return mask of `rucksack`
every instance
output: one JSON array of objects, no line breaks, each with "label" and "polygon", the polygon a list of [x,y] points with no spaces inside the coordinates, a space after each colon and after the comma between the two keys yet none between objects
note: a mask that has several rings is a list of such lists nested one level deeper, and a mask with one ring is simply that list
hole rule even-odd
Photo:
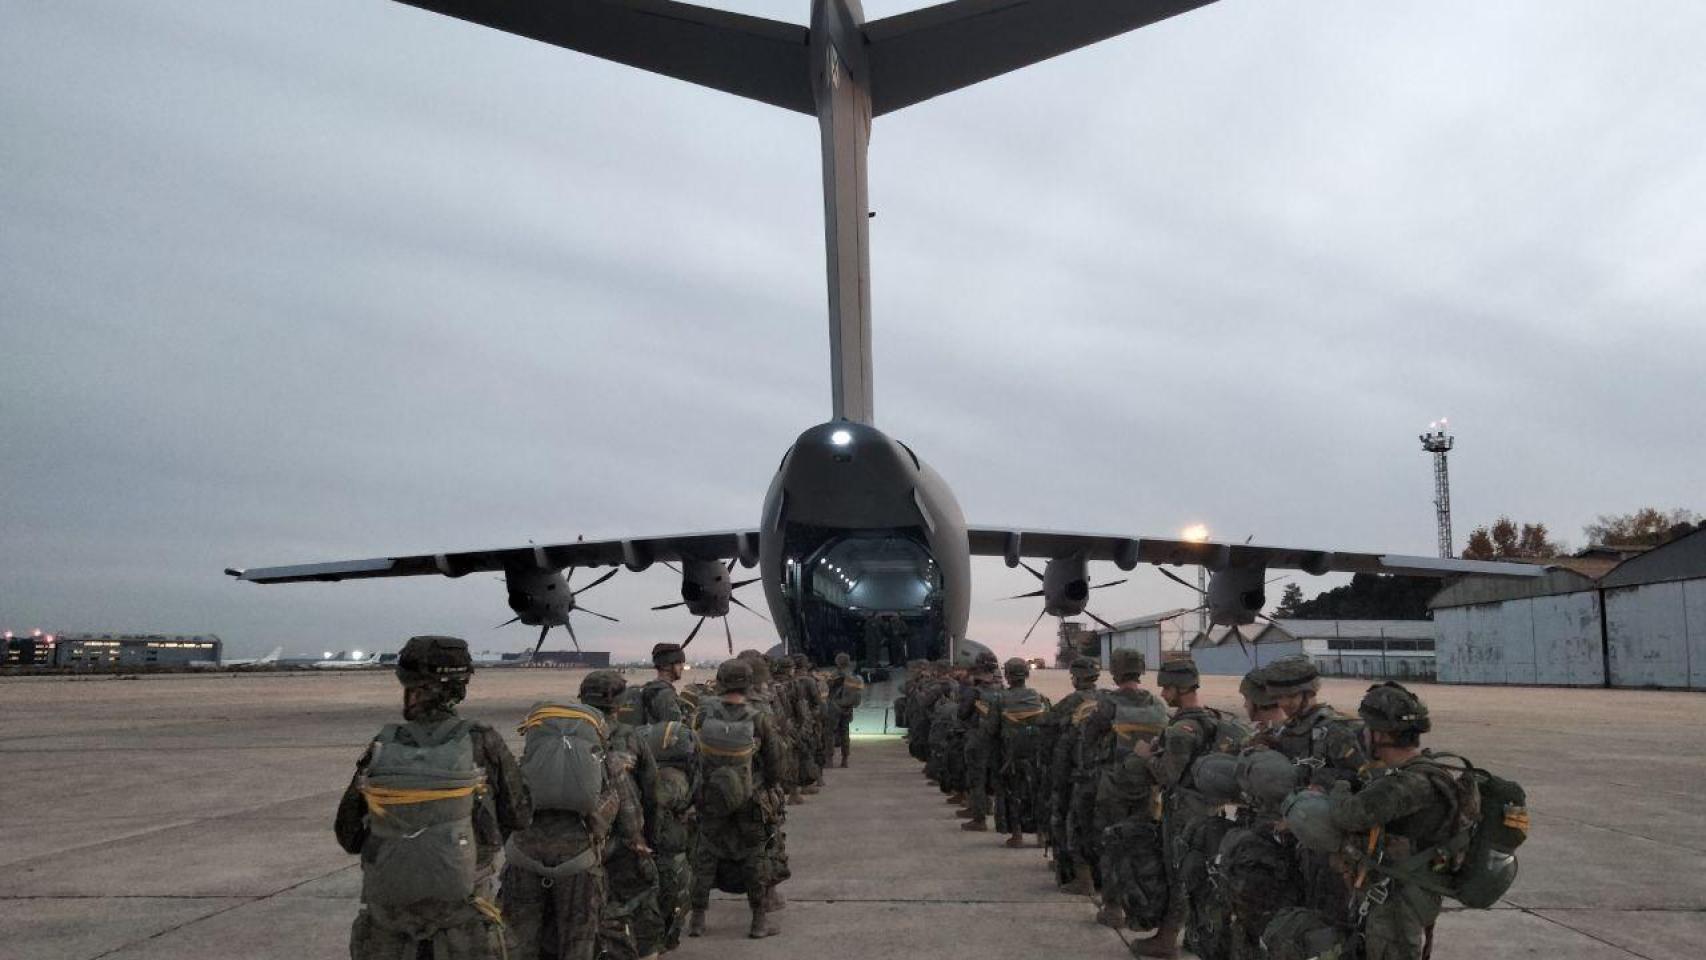
[{"label": "rucksack", "polygon": [[1047,711],[1047,705],[1038,691],[1027,687],[1005,691],[1000,700],[1000,734],[1004,753],[1007,758],[1018,761],[1029,761],[1037,757],[1041,751],[1044,730],[1042,721]]},{"label": "rucksack", "polygon": [[618,696],[613,712],[616,722],[624,725],[638,727],[647,723],[649,701],[663,688],[653,683],[648,683],[640,686],[629,686]]},{"label": "rucksack", "polygon": [[1434,767],[1451,780],[1458,804],[1456,832],[1442,843],[1418,851],[1398,862],[1374,864],[1376,871],[1455,900],[1468,908],[1491,909],[1516,881],[1518,863],[1513,853],[1526,839],[1530,825],[1525,792],[1519,783],[1496,775],[1453,753],[1426,753],[1414,764]]},{"label": "rucksack", "polygon": [[362,902],[394,908],[424,901],[464,902],[475,891],[477,846],[473,816],[476,802],[484,787],[484,776],[475,761],[469,721],[452,717],[434,724],[408,723],[386,725],[372,743],[359,788],[366,801],[368,834],[362,854]]},{"label": "rucksack", "polygon": [[1296,904],[1301,886],[1296,855],[1263,829],[1236,828],[1226,834],[1214,859],[1213,872],[1229,900],[1238,911],[1252,916]]},{"label": "rucksack", "polygon": [[1356,955],[1356,940],[1351,931],[1330,921],[1318,911],[1301,907],[1291,907],[1277,913],[1260,934],[1260,943],[1268,960],[1339,960],[1343,957]]},{"label": "rucksack", "polygon": [[641,738],[646,742],[658,764],[662,766],[687,766],[698,751],[698,739],[690,727],[676,720],[644,725],[639,730]]},{"label": "rucksack", "polygon": [[600,710],[577,703],[558,703],[541,702],[534,705],[518,730],[525,738],[520,765],[535,810],[562,811],[588,816],[597,808],[606,786],[607,722]]},{"label": "rucksack", "polygon": [[863,679],[856,674],[846,673],[836,678],[839,682],[832,681],[832,693],[835,705],[844,712],[854,710],[862,704],[865,685]]},{"label": "rucksack", "polygon": [[1168,721],[1167,709],[1161,701],[1152,699],[1145,704],[1133,704],[1119,698],[1110,697],[1108,701],[1114,706],[1113,729],[1115,759],[1122,759],[1131,754],[1139,742],[1152,740],[1164,730]]},{"label": "rucksack", "polygon": [[726,817],[742,811],[752,799],[754,792],[752,764],[757,747],[755,718],[750,715],[740,719],[730,719],[714,708],[709,708],[702,716],[698,732],[705,773],[702,802],[702,812],[708,817]]}]

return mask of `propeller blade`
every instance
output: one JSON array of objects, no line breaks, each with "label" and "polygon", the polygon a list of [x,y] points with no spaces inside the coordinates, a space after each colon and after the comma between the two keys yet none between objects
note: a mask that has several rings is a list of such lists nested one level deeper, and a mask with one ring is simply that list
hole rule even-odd
[{"label": "propeller blade", "polygon": [[729,558],[725,568],[725,572],[732,572],[736,564],[737,560],[736,558]]},{"label": "propeller blade", "polygon": [[572,584],[572,579],[576,569],[578,569],[574,566],[570,566],[565,572],[565,584]]},{"label": "propeller blade", "polygon": [[1120,580],[1094,585],[1088,588],[1090,589],[1101,589],[1118,585],[1128,582],[1128,579],[1120,579]]},{"label": "propeller blade", "polygon": [[1290,575],[1286,575],[1267,580],[1264,585],[1270,585],[1291,579]]},{"label": "propeller blade", "polygon": [[1045,579],[1042,573],[1040,573],[1028,564],[1021,561],[1019,565],[1032,574],[1036,579],[1040,581]]},{"label": "propeller blade", "polygon": [[1035,620],[1022,639],[1022,645],[1027,641],[1047,612],[1046,609],[1040,613]]},{"label": "propeller blade", "polygon": [[681,645],[682,650],[685,650],[691,643],[707,618],[705,617],[700,617],[695,625]]},{"label": "propeller blade", "polygon": [[1006,600],[1041,597],[1045,595],[1045,591],[1039,590],[1033,592],[1002,598]]},{"label": "propeller blade", "polygon": [[577,606],[576,609],[580,612],[596,616],[611,622],[620,622],[618,618],[593,611],[584,607]]},{"label": "propeller blade", "polygon": [[517,622],[522,618],[518,615],[497,625],[494,629],[498,629]]},{"label": "propeller blade", "polygon": [[1095,614],[1086,609],[1082,612],[1106,629],[1110,630],[1114,629],[1113,625]]},{"label": "propeller blade", "polygon": [[770,618],[759,612],[737,598],[730,596],[731,602],[752,614],[760,617],[768,623],[772,622]]},{"label": "propeller blade", "polygon": [[672,562],[665,560],[666,561],[661,561],[667,568],[679,575],[682,573],[681,569]]},{"label": "propeller blade", "polygon": [[652,611],[659,611],[687,605],[685,600],[680,602],[651,607]]},{"label": "propeller blade", "polygon": [[762,577],[756,577],[732,583],[730,587],[731,591],[759,581]]},{"label": "propeller blade", "polygon": [[536,659],[537,656],[546,638],[551,625],[547,624],[542,626],[536,646],[532,654],[529,659]]},{"label": "propeller blade", "polygon": [[1171,571],[1161,567],[1155,568],[1164,576],[1194,591],[1201,592],[1196,585],[1187,581]]},{"label": "propeller blade", "polygon": [[565,621],[564,627],[570,636],[573,643],[576,649],[577,653],[581,651],[578,640],[571,623]]},{"label": "propeller blade", "polygon": [[586,586],[572,592],[576,595],[585,592],[601,584],[617,574],[621,568],[613,567],[612,569]]},{"label": "propeller blade", "polygon": [[732,633],[726,617],[721,618],[725,628],[725,633],[729,654],[733,655]]}]

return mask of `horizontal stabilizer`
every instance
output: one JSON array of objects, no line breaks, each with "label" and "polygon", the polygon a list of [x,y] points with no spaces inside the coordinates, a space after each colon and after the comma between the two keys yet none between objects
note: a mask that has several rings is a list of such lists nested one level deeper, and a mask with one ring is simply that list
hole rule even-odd
[{"label": "horizontal stabilizer", "polygon": [[871,79],[873,115],[885,114],[1206,5],[1214,0],[956,0],[865,24]]},{"label": "horizontal stabilizer", "polygon": [[409,5],[806,114],[817,113],[808,68],[808,32],[806,27],[666,0],[401,0]]}]

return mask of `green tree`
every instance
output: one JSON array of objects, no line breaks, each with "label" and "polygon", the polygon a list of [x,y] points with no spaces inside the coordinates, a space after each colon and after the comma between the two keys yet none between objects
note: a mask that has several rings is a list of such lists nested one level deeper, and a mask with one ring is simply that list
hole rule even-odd
[{"label": "green tree", "polygon": [[1291,616],[1298,619],[1386,619],[1419,620],[1430,619],[1428,603],[1442,586],[1442,581],[1434,578],[1395,576],[1357,573],[1349,584],[1323,592],[1312,599],[1298,604]]},{"label": "green tree", "polygon": [[1466,560],[1542,559],[1559,556],[1565,552],[1565,545],[1551,540],[1547,527],[1542,523],[1518,525],[1507,516],[1502,516],[1490,526],[1485,525],[1475,528],[1471,533],[1461,556]]},{"label": "green tree", "polygon": [[1280,618],[1296,617],[1298,609],[1303,605],[1305,601],[1301,587],[1296,582],[1289,582],[1282,592],[1281,598],[1274,610],[1272,616]]},{"label": "green tree", "polygon": [[1666,511],[1651,507],[1644,507],[1630,513],[1617,515],[1600,515],[1596,522],[1584,527],[1584,535],[1591,544],[1618,546],[1657,546],[1693,530],[1703,520],[1699,514],[1691,510],[1680,508]]}]

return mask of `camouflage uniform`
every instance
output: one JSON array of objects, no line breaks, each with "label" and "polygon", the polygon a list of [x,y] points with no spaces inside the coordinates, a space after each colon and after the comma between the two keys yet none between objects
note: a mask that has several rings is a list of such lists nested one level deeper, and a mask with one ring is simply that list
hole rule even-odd
[{"label": "camouflage uniform", "polygon": [[[469,901],[447,906],[439,903],[399,908],[364,904],[352,925],[350,947],[352,960],[396,960],[412,955],[452,960],[488,960],[502,953],[502,926],[493,902],[494,859],[508,835],[529,825],[532,815],[531,802],[518,765],[499,732],[483,722],[467,721],[474,761],[484,773],[486,789],[478,797],[472,814],[477,846],[477,889]],[[404,720],[410,724],[432,725],[455,717],[455,706],[464,698],[473,667],[465,641],[449,637],[413,637],[399,653],[396,673],[405,690]],[[369,858],[370,811],[361,787],[372,755],[370,747],[357,762],[356,771],[339,802],[334,824],[335,837],[346,852]]]},{"label": "camouflage uniform", "polygon": [[653,751],[658,761],[658,804],[653,846],[658,875],[658,905],[664,928],[663,947],[667,950],[678,948],[687,912],[691,908],[692,860],[698,838],[698,815],[694,803],[699,791],[702,774],[700,753],[691,727],[673,721],[647,728],[648,743],[660,745]]},{"label": "camouflage uniform", "polygon": [[[1101,695],[1094,683],[1102,674],[1102,666],[1087,656],[1078,656],[1070,665],[1072,691],[1050,707],[1042,727],[1042,809],[1039,814],[1047,828],[1046,842],[1054,855],[1054,881],[1073,893],[1092,893],[1092,862],[1075,855],[1081,852],[1073,845],[1073,805],[1075,791],[1078,750],[1077,717]],[[1095,799],[1091,794],[1080,815],[1088,818]],[[1080,832],[1085,832],[1086,820],[1080,820]]]},{"label": "camouflage uniform", "polygon": [[1044,720],[1051,705],[1047,698],[1037,693],[1035,706],[1020,706],[1030,702],[1020,691],[1030,692],[1025,683],[1030,671],[1024,659],[1012,658],[1003,665],[1003,672],[1009,687],[1002,695],[1001,708],[983,719],[985,740],[992,746],[998,829],[1010,835],[1006,846],[1017,848],[1024,846],[1024,833],[1038,833],[1043,829],[1040,813],[1042,790],[1041,748]]},{"label": "camouflage uniform", "polygon": [[807,794],[819,793],[823,780],[825,731],[822,716],[823,699],[809,658],[802,654],[794,654],[792,658],[795,676],[793,681],[798,724],[804,732],[802,739],[802,755],[799,761],[802,773],[802,791]]},{"label": "camouflage uniform", "polygon": [[863,682],[853,668],[851,659],[846,653],[838,653],[835,657],[836,670],[829,682],[828,701],[834,708],[835,731],[834,736],[834,747],[839,749],[841,756],[841,768],[847,767],[850,753],[850,731],[854,708],[855,691],[847,689],[851,685],[862,692]]},{"label": "camouflage uniform", "polygon": [[[737,722],[752,721],[756,748],[751,761],[753,796],[745,808],[717,817],[705,815],[706,807],[699,803],[702,814],[698,847],[694,856],[693,912],[688,931],[690,937],[702,934],[711,891],[717,884],[720,864],[729,864],[737,875],[753,914],[752,935],[768,935],[766,897],[770,884],[770,834],[779,829],[782,804],[778,802],[784,760],[780,737],[771,716],[750,703],[721,699],[703,703],[695,721],[696,730],[710,717]],[[745,662],[727,661],[718,670],[718,687],[725,697],[744,693],[751,687],[751,665]]]},{"label": "camouflage uniform", "polygon": [[595,671],[582,680],[581,699],[588,705],[602,710],[612,722],[607,748],[620,789],[631,794],[623,803],[637,805],[643,826],[641,843],[625,842],[614,833],[606,842],[603,860],[606,878],[606,896],[601,918],[601,955],[612,960],[651,956],[661,950],[666,934],[658,899],[658,874],[651,842],[656,836],[658,772],[653,754],[637,727],[615,722],[615,705],[626,684],[614,671]]},{"label": "camouflage uniform", "polygon": [[[1083,722],[1080,743],[1081,760],[1097,770],[1094,814],[1103,898],[1099,920],[1109,927],[1127,923],[1134,929],[1146,929],[1160,922],[1166,906],[1166,881],[1154,779],[1145,760],[1131,752],[1136,743],[1153,743],[1165,727],[1168,711],[1150,691],[1122,686],[1103,695]],[[1140,651],[1118,649],[1111,654],[1111,673],[1118,684],[1139,682],[1146,664]],[[1143,719],[1131,722],[1117,720],[1121,713],[1135,714]]]},{"label": "camouflage uniform", "polygon": [[962,728],[966,731],[964,748],[966,807],[964,815],[967,820],[962,829],[973,831],[987,831],[991,800],[991,767],[997,746],[991,733],[999,728],[987,722],[999,712],[1000,688],[994,674],[999,668],[999,662],[991,652],[979,653],[973,669],[971,683],[961,689],[961,698],[957,708],[957,717]]},{"label": "camouflage uniform", "polygon": [[[1360,784],[1360,773],[1369,761],[1362,737],[1362,724],[1325,704],[1309,702],[1272,735],[1274,746],[1301,767],[1300,785],[1328,789],[1340,781],[1353,787]],[[1329,855],[1300,848],[1298,857],[1303,876],[1304,905],[1334,919],[1344,917],[1349,907],[1349,890],[1340,870],[1335,867]],[[1299,655],[1280,659],[1263,669],[1267,693],[1279,697],[1305,694],[1312,698],[1319,685],[1319,671],[1307,657]]]}]

